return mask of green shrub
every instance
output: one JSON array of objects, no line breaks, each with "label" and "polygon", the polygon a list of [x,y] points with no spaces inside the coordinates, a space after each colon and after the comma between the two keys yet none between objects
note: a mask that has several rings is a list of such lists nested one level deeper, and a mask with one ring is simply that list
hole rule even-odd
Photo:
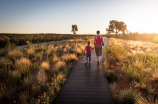
[{"label": "green shrub", "polygon": [[38,65],[39,66],[37,62],[35,62],[32,64],[33,68],[34,69],[38,69]]},{"label": "green shrub", "polygon": [[44,50],[42,48],[38,48],[34,50],[37,52],[42,52]]},{"label": "green shrub", "polygon": [[12,43],[8,40],[6,45],[5,48],[9,50],[15,46],[15,45],[16,44]]},{"label": "green shrub", "polygon": [[2,57],[7,55],[8,53],[8,51],[7,50],[4,50],[0,51],[0,56]]},{"label": "green shrub", "polygon": [[59,73],[56,78],[55,80],[56,80],[59,86],[63,86],[65,81],[65,75],[63,73]]},{"label": "green shrub", "polygon": [[121,91],[120,92],[118,95],[118,101],[122,104],[134,104],[135,100],[136,92],[134,92],[130,87],[129,89],[125,89]]},{"label": "green shrub", "polygon": [[4,58],[4,56],[1,60],[0,58],[0,67],[2,68],[3,67],[5,69],[10,69],[11,65],[13,65],[12,61],[8,58]]},{"label": "green shrub", "polygon": [[118,78],[115,72],[111,70],[107,70],[105,73],[106,79],[107,77],[108,82],[112,83],[118,81]]},{"label": "green shrub", "polygon": [[105,54],[107,58],[107,62],[110,64],[115,64],[116,62],[120,62],[125,58],[126,54],[126,50],[122,45],[110,44],[109,46],[105,48]]}]

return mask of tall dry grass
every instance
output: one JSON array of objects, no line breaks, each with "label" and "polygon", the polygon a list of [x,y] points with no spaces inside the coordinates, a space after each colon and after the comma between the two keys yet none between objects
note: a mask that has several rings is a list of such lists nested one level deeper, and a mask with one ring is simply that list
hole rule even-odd
[{"label": "tall dry grass", "polygon": [[[7,80],[13,79],[10,81],[14,81],[14,83],[9,84],[17,86],[13,89],[12,91],[13,86],[9,86],[8,82],[3,81],[8,84],[5,85],[6,91],[5,96],[9,97],[16,96],[18,100],[21,103],[30,103],[34,102],[38,103],[36,98],[40,99],[40,102],[47,103],[47,102],[52,103],[54,99],[55,99],[64,83],[64,82],[71,71],[73,67],[70,62],[72,62],[78,60],[78,56],[82,56],[82,52],[84,51],[85,46],[87,43],[85,40],[81,39],[78,39],[74,40],[68,40],[44,43],[34,44],[28,42],[28,45],[24,46],[19,46],[22,48],[15,47],[15,49],[10,51],[9,54],[4,56],[4,58],[0,58],[0,68],[4,71],[2,72],[3,76],[1,77],[3,80],[4,76]],[[56,75],[48,73],[46,73],[47,71],[45,70],[50,70],[51,67],[51,71],[55,73]],[[16,92],[16,87],[20,87],[18,95]],[[8,78],[3,74],[7,75],[9,74],[10,75]],[[48,74],[49,78],[48,83],[47,80],[47,76]],[[51,83],[50,84],[49,80],[53,79]],[[49,60],[49,61],[50,62],[44,61],[45,60]],[[49,62],[52,64],[50,67]],[[39,70],[35,70],[33,69],[38,69],[39,67]],[[2,69],[10,69],[8,70],[4,70]],[[13,91],[15,95],[12,95]],[[27,58],[24,57],[29,57]],[[7,72],[10,71],[9,73]],[[46,58],[47,55],[47,59]]]},{"label": "tall dry grass", "polygon": [[[110,85],[111,91],[115,96],[116,94],[115,98],[117,98],[117,101],[121,103],[127,103],[146,104],[155,104],[157,103],[157,99],[156,101],[154,96],[152,99],[150,96],[157,93],[153,88],[153,84],[150,83],[155,83],[158,79],[157,69],[158,67],[158,58],[157,51],[156,47],[158,47],[158,45],[154,43],[149,42],[145,42],[128,40],[115,39],[111,38],[109,44],[105,50],[105,63],[109,63],[111,65],[118,61],[121,68],[121,74],[125,77],[123,78],[128,78],[131,82],[134,81],[137,83],[135,87],[129,88],[124,89],[120,91],[118,95],[115,92],[116,86],[112,85]],[[140,95],[134,90],[137,88],[141,91],[143,90],[145,92],[141,92]],[[146,93],[146,95],[143,94],[143,96],[141,95],[142,93]],[[152,86],[151,88],[147,88],[150,86]],[[123,51],[121,50],[125,50],[125,52]],[[140,96],[135,96],[138,95]]]},{"label": "tall dry grass", "polygon": [[37,82],[42,85],[45,85],[46,83],[46,77],[47,79],[46,74],[44,70],[44,69],[41,68],[38,72],[36,76]]},{"label": "tall dry grass", "polygon": [[50,64],[49,66],[49,62],[42,62],[41,65],[42,68],[47,71],[48,69],[49,71]]},{"label": "tall dry grass", "polygon": [[68,54],[70,55],[70,59],[73,60],[78,60],[78,58],[76,54]]},{"label": "tall dry grass", "polygon": [[25,58],[20,58],[22,59],[16,60],[15,65],[16,69],[22,71],[23,72],[24,70],[24,72],[29,70],[29,68],[31,65],[31,61],[29,59]]},{"label": "tall dry grass", "polygon": [[34,81],[34,75],[31,75],[31,74],[25,78],[24,77],[23,84],[23,85],[27,87],[32,85]]},{"label": "tall dry grass", "polygon": [[21,72],[17,71],[19,70],[14,70],[12,71],[11,72],[11,76],[15,82],[16,83],[19,79],[20,81],[21,76]]},{"label": "tall dry grass", "polygon": [[35,48],[33,47],[29,48],[27,51],[28,55],[32,55],[35,54]]},{"label": "tall dry grass", "polygon": [[19,50],[11,50],[8,52],[8,56],[14,58],[18,58],[23,57],[23,53]]},{"label": "tall dry grass", "polygon": [[63,61],[58,61],[55,65],[53,69],[53,72],[57,72],[56,73],[60,72],[60,69],[65,67],[65,64],[67,64]]},{"label": "tall dry grass", "polygon": [[136,94],[135,100],[136,100],[135,104],[158,104],[158,99],[154,100],[154,96],[149,96],[146,98],[138,94],[137,96]]}]

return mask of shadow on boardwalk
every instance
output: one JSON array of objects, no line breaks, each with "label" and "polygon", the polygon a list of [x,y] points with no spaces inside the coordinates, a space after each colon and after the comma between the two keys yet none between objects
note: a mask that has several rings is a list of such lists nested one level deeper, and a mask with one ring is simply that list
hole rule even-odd
[{"label": "shadow on boardwalk", "polygon": [[[86,57],[85,56],[78,61],[71,72],[71,73],[66,81],[59,94],[57,98],[54,103],[55,104],[113,104],[112,95],[111,95],[107,80],[105,76],[105,72],[102,64],[103,60],[103,56],[102,58],[99,66],[97,65],[97,61],[95,51],[94,49],[91,54],[91,60],[92,58],[91,64],[84,65]],[[109,40],[110,39],[106,39],[104,42],[105,46],[108,44]]]}]

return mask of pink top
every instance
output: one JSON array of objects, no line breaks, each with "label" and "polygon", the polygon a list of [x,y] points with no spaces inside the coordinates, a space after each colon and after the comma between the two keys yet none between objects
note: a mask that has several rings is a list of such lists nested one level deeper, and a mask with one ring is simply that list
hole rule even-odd
[{"label": "pink top", "polygon": [[102,40],[100,35],[97,35],[96,42],[95,40],[95,45],[102,45]]},{"label": "pink top", "polygon": [[91,52],[90,46],[87,46],[86,48],[86,52],[88,53],[92,53]]}]

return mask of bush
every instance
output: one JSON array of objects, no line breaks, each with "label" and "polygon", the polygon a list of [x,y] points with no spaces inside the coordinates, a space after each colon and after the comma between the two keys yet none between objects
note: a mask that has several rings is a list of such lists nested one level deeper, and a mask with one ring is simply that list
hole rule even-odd
[{"label": "bush", "polygon": [[105,73],[105,75],[109,83],[112,83],[118,81],[118,78],[115,72],[111,70],[107,70]]},{"label": "bush", "polygon": [[0,51],[0,56],[2,57],[7,55],[8,53],[8,51],[7,50],[4,50]]},{"label": "bush", "polygon": [[35,62],[32,64],[33,68],[34,69],[38,69],[38,64],[39,63]]},{"label": "bush", "polygon": [[110,44],[109,46],[105,48],[105,54],[107,58],[107,62],[110,64],[115,64],[116,62],[120,62],[125,58],[126,54],[126,50],[122,45]]},{"label": "bush", "polygon": [[63,73],[59,73],[56,78],[56,80],[59,86],[63,86],[64,83],[66,79],[65,80],[65,75]]},{"label": "bush", "polygon": [[121,104],[134,104],[135,100],[136,93],[130,88],[128,89],[127,89],[120,91],[119,96],[118,94],[118,99]]}]

